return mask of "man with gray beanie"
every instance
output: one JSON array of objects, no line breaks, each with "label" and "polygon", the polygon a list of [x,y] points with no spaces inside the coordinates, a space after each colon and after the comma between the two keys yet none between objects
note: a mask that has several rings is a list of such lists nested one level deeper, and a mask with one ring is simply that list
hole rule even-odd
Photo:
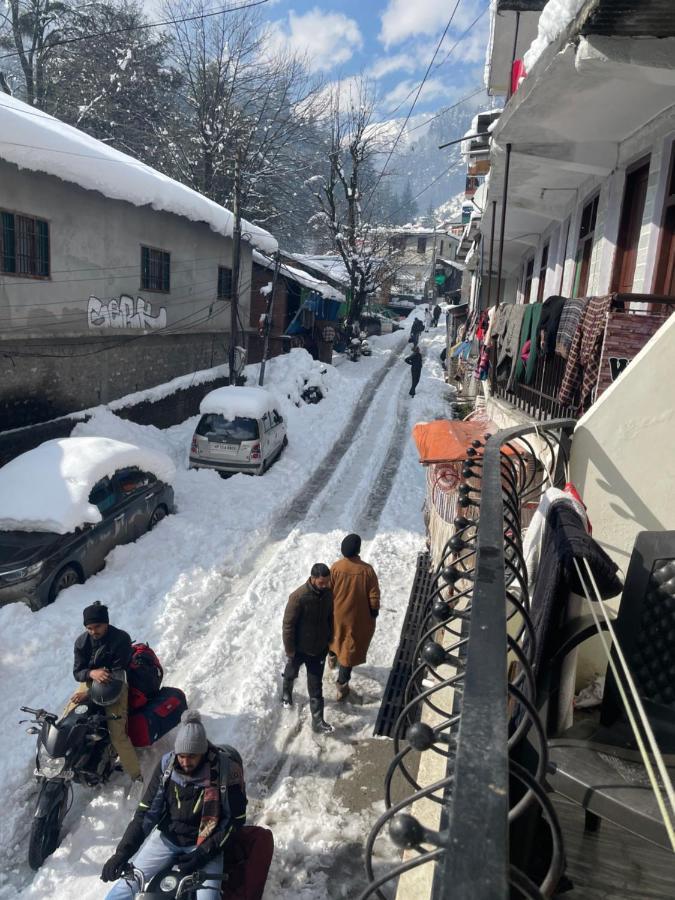
[{"label": "man with gray beanie", "polygon": [[[227,854],[237,828],[245,824],[247,803],[241,757],[233,747],[216,747],[209,742],[199,712],[189,709],[184,712],[176,735],[174,751],[163,756],[134,815],[114,853],[103,866],[101,879],[106,882],[118,879],[132,856],[134,865],[143,872],[146,880],[171,866],[177,867],[182,877],[198,870],[207,874],[223,870],[223,853]],[[106,900],[130,900],[138,891],[138,887],[120,879],[108,894]],[[196,900],[219,900],[221,882],[207,880],[196,892]]]},{"label": "man with gray beanie", "polygon": [[[73,673],[75,680],[82,683],[81,687],[72,695],[63,715],[67,715],[73,708],[87,700],[92,683],[107,684],[113,680],[112,672],[116,670],[127,670],[132,657],[132,644],[130,636],[124,631],[110,624],[108,608],[98,600],[83,610],[83,623],[86,630],[75,640]],[[127,734],[128,700],[128,686],[124,682],[118,700],[106,706],[107,720],[111,742],[126,773],[135,781],[142,777],[136,751]]]},{"label": "man with gray beanie", "polygon": [[346,535],[341,544],[342,559],[332,565],[330,572],[333,595],[334,627],[333,638],[329,653],[329,667],[333,668],[339,663],[339,668],[336,686],[337,700],[342,701],[348,696],[350,689],[349,684],[353,667],[366,661],[367,652],[375,630],[375,621],[379,613],[380,595],[378,580],[373,567],[360,559],[361,537],[354,533]]}]

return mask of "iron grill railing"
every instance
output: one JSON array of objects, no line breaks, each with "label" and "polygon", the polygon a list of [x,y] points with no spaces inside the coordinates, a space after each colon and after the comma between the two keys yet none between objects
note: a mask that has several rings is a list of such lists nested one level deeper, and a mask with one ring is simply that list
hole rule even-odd
[{"label": "iron grill railing", "polygon": [[[385,812],[374,825],[366,845],[367,886],[359,899],[392,897],[422,899],[418,888],[408,893],[402,880],[410,870],[427,865],[434,866],[429,896],[434,900],[504,900],[510,897],[550,898],[562,874],[564,862],[561,831],[544,787],[547,758],[546,738],[537,711],[532,663],[537,641],[529,613],[527,574],[522,549],[523,522],[549,482],[564,484],[573,420],[567,419],[503,431],[468,448],[458,492],[461,514],[454,519],[455,533],[448,541],[433,575],[426,613],[403,708],[394,730],[394,754],[385,779]],[[550,852],[540,877],[533,876],[527,865],[530,854],[528,839],[533,813],[549,824]],[[390,839],[405,852],[402,861],[392,866],[379,862],[378,844],[387,825]],[[424,825],[416,811],[422,802],[437,811],[438,827]],[[394,778],[408,785],[408,793],[401,802],[393,803]],[[526,740],[534,747],[536,763],[525,765],[521,751]],[[414,773],[411,763],[417,753],[421,760]]]}]

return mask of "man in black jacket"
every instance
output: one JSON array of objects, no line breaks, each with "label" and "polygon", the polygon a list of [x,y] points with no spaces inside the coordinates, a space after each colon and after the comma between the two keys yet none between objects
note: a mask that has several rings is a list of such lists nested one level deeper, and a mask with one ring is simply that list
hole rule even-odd
[{"label": "man in black jacket", "polygon": [[333,728],[323,719],[324,705],[322,682],[326,655],[333,636],[333,599],[330,587],[330,570],[324,563],[317,563],[312,567],[309,580],[290,595],[283,618],[283,640],[287,661],[283,676],[282,702],[287,708],[292,705],[293,683],[298,676],[300,667],[305,664],[313,731],[327,734]]},{"label": "man in black jacket", "polygon": [[417,346],[421,332],[424,330],[424,324],[422,320],[416,317],[413,322],[411,328],[409,342],[413,344],[414,347],[418,347]]},{"label": "man in black jacket", "polygon": [[412,374],[411,388],[409,393],[411,397],[415,397],[416,388],[421,377],[422,363],[422,357],[418,346],[415,346],[410,356],[405,359],[405,362],[411,366],[411,376]]},{"label": "man in black jacket", "polygon": [[[238,828],[245,824],[247,803],[241,758],[233,748],[218,748],[209,743],[198,711],[189,709],[184,712],[176,737],[174,752],[165,754],[157,766],[143,797],[115,852],[104,865],[101,876],[102,881],[112,881],[120,877],[127,863],[133,858],[134,866],[143,872],[146,880],[171,866],[177,867],[182,877],[199,870],[205,873],[222,872],[223,854],[227,855]],[[197,900],[220,900],[221,881],[207,881],[196,893]],[[108,894],[106,900],[130,900],[135,892],[126,881],[119,880]]]},{"label": "man in black jacket", "polygon": [[[75,640],[73,673],[76,681],[82,682],[84,686],[74,693],[64,712],[64,717],[76,706],[87,699],[90,685],[94,682],[105,684],[112,681],[112,670],[127,670],[132,657],[132,646],[130,636],[125,632],[109,624],[108,608],[97,601],[84,609],[83,616],[85,631]],[[132,780],[140,779],[141,775],[137,754],[127,734],[128,699],[128,688],[125,682],[118,700],[105,707],[108,718],[108,727],[111,741],[118,755],[121,764]]]}]

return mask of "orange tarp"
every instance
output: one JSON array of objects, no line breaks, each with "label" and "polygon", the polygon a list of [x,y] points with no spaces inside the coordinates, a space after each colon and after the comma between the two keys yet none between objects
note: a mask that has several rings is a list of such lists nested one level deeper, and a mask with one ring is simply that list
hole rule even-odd
[{"label": "orange tarp", "polygon": [[466,451],[474,440],[478,439],[484,444],[486,434],[494,434],[498,428],[492,423],[483,421],[479,422],[440,419],[427,423],[419,423],[414,426],[412,435],[417,447],[421,463],[426,465],[435,463],[460,461],[466,459]]}]

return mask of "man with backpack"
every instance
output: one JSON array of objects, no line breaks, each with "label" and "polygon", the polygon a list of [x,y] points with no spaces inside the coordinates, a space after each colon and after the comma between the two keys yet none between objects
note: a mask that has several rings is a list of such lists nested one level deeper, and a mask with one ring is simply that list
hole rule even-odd
[{"label": "man with backpack", "polygon": [[[97,601],[83,610],[84,632],[75,640],[73,673],[76,681],[84,684],[72,695],[63,715],[67,715],[71,710],[88,699],[92,685],[114,687],[114,671],[128,670],[133,654],[131,638],[126,632],[109,624],[109,614],[106,606]],[[111,743],[116,751],[122,766],[132,780],[140,780],[141,773],[137,755],[127,733],[128,701],[128,687],[126,681],[118,682],[118,698],[105,706]]]},{"label": "man with backpack", "polygon": [[415,396],[417,386],[421,377],[422,365],[422,358],[420,350],[418,346],[414,346],[411,355],[405,358],[405,363],[411,366],[411,387],[409,393],[411,397]]},{"label": "man with backpack", "polygon": [[[217,747],[209,742],[199,711],[188,709],[183,713],[176,737],[174,751],[164,755],[155,770],[142,799],[115,852],[103,866],[101,880],[107,882],[119,879],[127,863],[133,858],[134,866],[142,871],[146,880],[172,866],[178,868],[181,877],[200,871],[208,874],[223,871],[223,855],[228,856],[239,828],[245,824],[247,802],[241,757],[233,747]],[[130,900],[139,889],[120,879],[107,894],[106,900]],[[196,900],[220,900],[221,880],[207,880],[196,892]]]}]

